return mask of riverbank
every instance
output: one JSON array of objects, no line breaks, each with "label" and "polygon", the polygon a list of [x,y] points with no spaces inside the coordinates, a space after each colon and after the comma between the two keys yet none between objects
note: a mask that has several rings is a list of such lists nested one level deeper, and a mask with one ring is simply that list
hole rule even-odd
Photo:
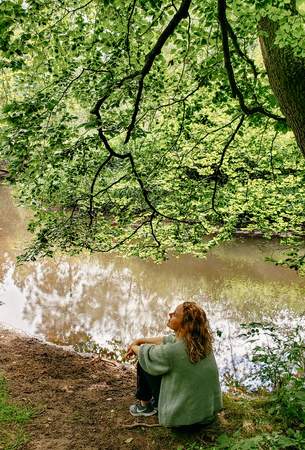
[{"label": "riverbank", "polygon": [[[216,423],[208,427],[192,430],[172,430],[157,426],[156,416],[137,420],[129,415],[128,407],[134,400],[135,376],[134,369],[115,362],[102,359],[93,355],[81,355],[58,346],[46,344],[37,339],[18,334],[12,331],[0,329],[0,373],[6,380],[11,402],[20,406],[30,407],[34,412],[34,417],[23,427],[27,442],[14,447],[0,447],[2,450],[10,448],[26,450],[144,450],[169,450],[178,449],[183,450],[209,448],[236,448],[226,444],[233,436],[234,442],[238,439],[253,438],[272,435],[282,431],[280,422],[272,419],[266,408],[270,400],[268,396],[260,395],[251,395],[239,389],[233,388],[225,397],[225,408],[220,414]],[[131,427],[139,422],[148,425]],[[0,432],[6,432],[2,426]],[[266,448],[262,446],[253,448]]]},{"label": "riverbank", "polygon": [[[1,375],[5,377],[11,401],[21,406],[31,406],[37,413],[24,430],[28,437],[28,442],[18,447],[27,450],[57,450],[140,449],[171,449],[183,444],[185,437],[180,438],[165,428],[149,428],[139,427],[132,429],[124,428],[137,422],[128,412],[128,407],[134,400],[134,387],[135,377],[134,370],[116,362],[104,360],[94,356],[84,356],[57,346],[43,343],[37,339],[20,335],[8,330],[0,330],[0,357]],[[148,417],[143,421],[149,425],[157,424],[157,417]]]}]

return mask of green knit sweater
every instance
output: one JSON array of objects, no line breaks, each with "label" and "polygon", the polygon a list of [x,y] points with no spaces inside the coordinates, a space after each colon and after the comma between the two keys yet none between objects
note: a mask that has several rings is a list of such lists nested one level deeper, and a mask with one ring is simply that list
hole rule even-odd
[{"label": "green knit sweater", "polygon": [[191,363],[188,357],[184,341],[175,339],[175,336],[164,336],[163,344],[159,345],[145,344],[140,346],[139,353],[139,362],[142,368],[151,375],[162,375],[161,386],[158,407],[159,424],[166,426],[178,426],[209,422],[222,407],[222,399],[218,371],[215,359],[213,353],[196,363]]}]

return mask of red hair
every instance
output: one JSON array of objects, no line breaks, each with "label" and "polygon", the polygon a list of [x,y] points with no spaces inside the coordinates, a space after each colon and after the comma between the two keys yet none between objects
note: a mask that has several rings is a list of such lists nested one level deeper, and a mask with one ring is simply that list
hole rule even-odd
[{"label": "red hair", "polygon": [[212,347],[213,337],[205,311],[197,303],[187,301],[182,304],[183,308],[182,333],[183,338],[186,344],[189,358],[192,363],[195,363],[204,358],[212,352]]}]

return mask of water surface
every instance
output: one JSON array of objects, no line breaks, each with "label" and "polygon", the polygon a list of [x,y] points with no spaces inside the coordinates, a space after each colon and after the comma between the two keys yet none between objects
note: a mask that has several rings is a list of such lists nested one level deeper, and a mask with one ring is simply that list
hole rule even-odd
[{"label": "water surface", "polygon": [[205,260],[186,255],[159,264],[134,258],[124,258],[108,254],[83,255],[76,257],[63,256],[25,264],[16,268],[16,257],[30,237],[26,230],[28,214],[24,208],[17,207],[8,188],[0,185],[0,322],[51,342],[63,345],[71,345],[89,341],[102,345],[114,339],[126,344],[137,336],[166,334],[167,313],[183,300],[195,299],[207,310],[212,328],[222,336],[216,340],[216,350],[222,371],[232,368],[237,371],[243,371],[244,342],[238,337],[240,323],[252,321],[272,321],[276,323],[296,323],[304,316],[305,280],[292,271],[265,261],[265,257],[279,253],[279,244],[273,241],[266,242],[256,239],[240,239],[213,250]]}]

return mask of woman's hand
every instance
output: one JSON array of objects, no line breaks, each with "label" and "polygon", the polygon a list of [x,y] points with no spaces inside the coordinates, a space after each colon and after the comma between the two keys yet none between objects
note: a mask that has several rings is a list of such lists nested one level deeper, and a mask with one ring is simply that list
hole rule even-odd
[{"label": "woman's hand", "polygon": [[128,347],[127,352],[125,355],[125,358],[128,359],[132,357],[133,355],[137,355],[139,350],[139,346],[141,345],[140,341],[142,341],[139,339],[137,339],[131,343]]},{"label": "woman's hand", "polygon": [[132,357],[133,355],[137,355],[139,351],[139,346],[143,344],[153,344],[155,345],[162,344],[163,340],[163,339],[162,335],[158,337],[148,338],[141,338],[135,339],[128,347],[126,355],[125,353],[125,358],[128,359]]}]

